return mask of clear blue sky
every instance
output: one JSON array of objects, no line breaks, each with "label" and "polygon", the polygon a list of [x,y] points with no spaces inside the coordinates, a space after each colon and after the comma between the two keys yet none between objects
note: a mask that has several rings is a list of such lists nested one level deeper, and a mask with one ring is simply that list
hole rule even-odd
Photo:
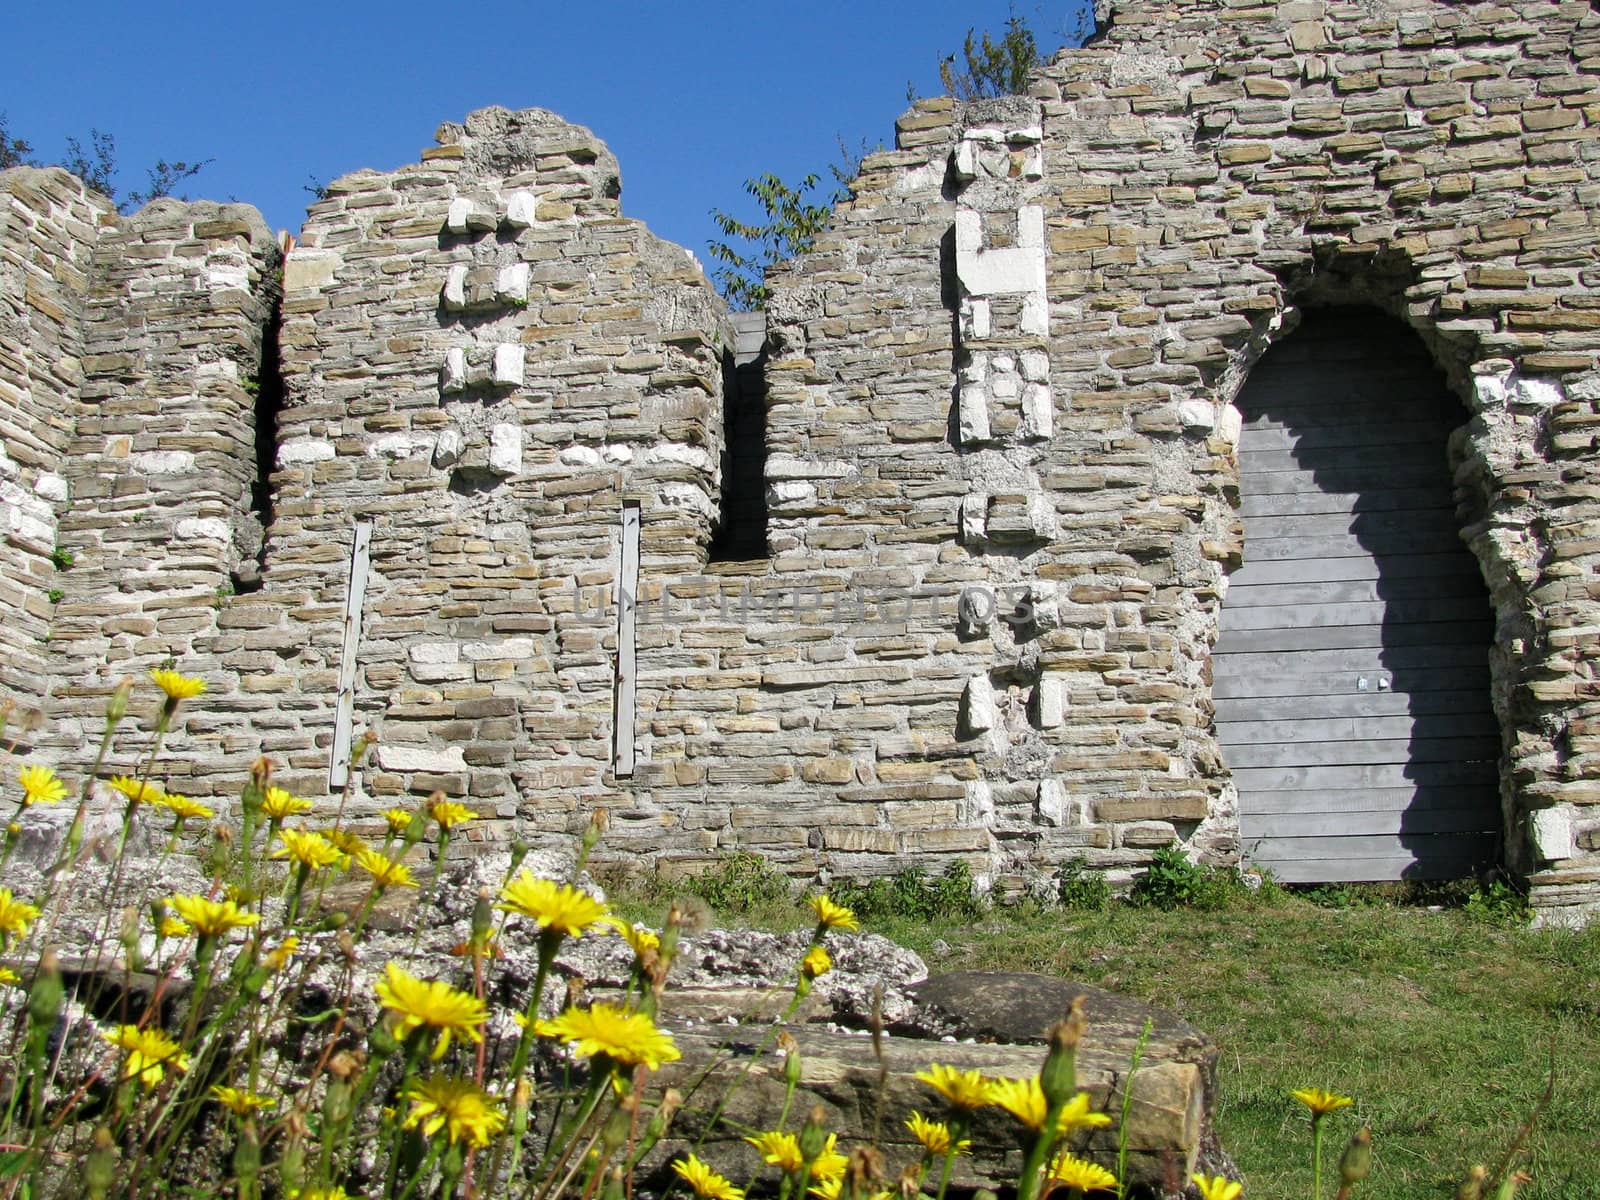
[{"label": "clear blue sky", "polygon": [[[938,94],[937,59],[959,47],[967,28],[1001,30],[1010,10],[1003,0],[942,0],[716,4],[695,0],[598,0],[417,3],[413,0],[289,0],[261,7],[168,0],[70,3],[16,0],[5,18],[8,50],[0,86],[0,111],[43,160],[60,158],[69,134],[87,143],[91,127],[115,134],[122,190],[144,186],[143,168],[157,158],[216,160],[183,190],[190,196],[255,203],[273,227],[300,230],[312,175],[324,181],[363,167],[389,169],[415,160],[439,123],[491,104],[546,107],[600,135],[621,161],[624,212],[700,255],[716,231],[707,213],[716,206],[750,217],[742,181],[769,170],[791,180],[838,159],[837,137],[892,145],[893,121],[905,108],[908,82],[922,95]],[[1026,0],[1013,6],[1038,32],[1042,52],[1054,50],[1083,0]]]}]

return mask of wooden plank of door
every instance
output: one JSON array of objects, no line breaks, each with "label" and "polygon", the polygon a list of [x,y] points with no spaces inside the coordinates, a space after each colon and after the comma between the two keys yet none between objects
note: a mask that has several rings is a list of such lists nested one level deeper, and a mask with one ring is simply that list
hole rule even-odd
[{"label": "wooden plank of door", "polygon": [[617,662],[615,683],[614,750],[613,771],[617,778],[630,778],[635,771],[636,701],[637,666],[636,661],[636,616],[639,581],[640,529],[640,504],[636,501],[625,501],[621,512],[621,543],[617,592],[618,600]]},{"label": "wooden plank of door", "polygon": [[336,699],[335,728],[329,768],[329,790],[342,789],[348,781],[353,741],[354,689],[361,629],[361,617],[369,570],[370,541],[373,525],[372,521],[357,521],[354,528],[345,608],[343,617],[340,662]]}]

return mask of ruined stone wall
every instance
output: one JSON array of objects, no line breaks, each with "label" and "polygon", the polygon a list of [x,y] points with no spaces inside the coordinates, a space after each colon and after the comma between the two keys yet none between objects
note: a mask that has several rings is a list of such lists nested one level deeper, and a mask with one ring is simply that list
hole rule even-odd
[{"label": "ruined stone wall", "polygon": [[[281,320],[271,327],[273,253],[245,213],[159,206],[100,235],[85,326],[22,336],[87,340],[86,374],[51,386],[69,404],[74,508],[61,533],[81,550],[49,642],[67,709],[96,700],[117,673],[174,656],[213,685],[172,745],[197,793],[229,792],[255,752],[273,755],[287,785],[313,796],[341,786],[342,746],[366,727],[380,740],[352,784],[355,813],[439,789],[476,807],[478,839],[561,840],[601,805],[613,815],[603,854],[669,871],[702,869],[733,848],[756,850],[792,873],[869,874],[962,861],[1001,891],[1022,889],[1073,857],[1123,875],[1174,840],[1219,862],[1239,856],[1234,790],[1213,729],[1209,661],[1229,573],[1241,560],[1235,396],[1257,358],[1316,304],[1371,304],[1415,329],[1471,414],[1450,446],[1462,529],[1495,603],[1494,702],[1503,728],[1506,857],[1554,915],[1600,896],[1600,686],[1594,678],[1596,349],[1595,174],[1600,18],[1585,4],[1126,1],[1090,47],[1058,53],[1025,96],[973,105],[923,100],[898,122],[896,149],[872,155],[813,251],[773,275],[763,367],[767,556],[726,562],[708,554],[720,519],[756,548],[759,519],[722,488],[725,411],[737,413],[737,447],[758,427],[750,394],[727,396],[750,353],[690,257],[619,214],[617,163],[593,134],[539,110],[484,110],[443,128],[419,164],[336,180],[284,265]],[[277,334],[283,392],[259,589],[228,596],[223,584],[251,560],[252,371],[269,327]]]},{"label": "ruined stone wall", "polygon": [[353,680],[355,721],[382,737],[363,785],[374,803],[434,789],[483,803],[480,838],[567,831],[594,800],[611,753],[619,525],[625,500],[641,508],[640,570],[676,578],[703,564],[715,521],[722,393],[722,308],[689,255],[620,215],[618,164],[594,135],[544,112],[488,109],[442,129],[421,163],[390,173],[363,172],[337,181],[315,207],[286,266],[282,348],[285,389],[263,589],[229,608],[252,629],[296,647],[247,682],[279,693],[317,750],[292,756],[300,787],[326,788],[354,528],[370,522],[369,578]]},{"label": "ruined stone wall", "polygon": [[37,706],[47,692],[44,646],[60,576],[52,559],[57,539],[56,523],[67,502],[64,461],[75,421],[82,368],[82,318],[90,280],[90,260],[103,222],[111,219],[111,205],[64,170],[20,168],[0,174],[0,517],[4,527],[0,548],[0,605],[8,616],[0,625],[0,687],[12,698]]}]

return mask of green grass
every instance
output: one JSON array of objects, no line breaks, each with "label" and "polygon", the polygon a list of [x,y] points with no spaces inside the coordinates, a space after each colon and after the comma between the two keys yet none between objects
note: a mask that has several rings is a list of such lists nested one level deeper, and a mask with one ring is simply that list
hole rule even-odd
[{"label": "green grass", "polygon": [[1116,904],[1103,913],[1032,909],[997,911],[970,925],[886,921],[878,931],[921,952],[932,969],[1036,970],[1108,987],[1172,1010],[1212,1036],[1220,1048],[1218,1132],[1246,1178],[1248,1197],[1310,1196],[1308,1119],[1288,1091],[1313,1085],[1356,1097],[1356,1105],[1329,1118],[1326,1158],[1334,1162],[1347,1136],[1364,1123],[1373,1127],[1374,1171],[1357,1196],[1378,1200],[1451,1195],[1457,1181],[1475,1161],[1494,1166],[1545,1088],[1553,1054],[1559,1067],[1554,1095],[1518,1161],[1536,1180],[1519,1195],[1544,1200],[1600,1200],[1600,932],[1534,931],[1472,919],[1464,912],[1400,908],[1325,909],[1282,895],[1217,911],[1155,911]]},{"label": "green grass", "polygon": [[[1485,919],[1481,906],[1443,911],[1359,902],[1328,909],[1270,886],[1256,897],[1237,892],[1216,911],[1145,909],[1118,903],[1099,913],[1027,905],[977,916],[880,913],[863,927],[917,950],[935,972],[960,969],[1039,971],[1114,989],[1172,1010],[1213,1037],[1220,1049],[1218,1122],[1221,1139],[1244,1175],[1247,1198],[1310,1196],[1309,1120],[1288,1091],[1312,1085],[1355,1097],[1355,1106],[1327,1118],[1325,1189],[1347,1136],[1366,1123],[1374,1130],[1374,1168],[1358,1200],[1447,1197],[1474,1162],[1494,1167],[1545,1089],[1552,1060],[1558,1068],[1554,1094],[1516,1163],[1535,1177],[1519,1194],[1525,1200],[1600,1200],[1600,931],[1531,930],[1509,921]],[[739,919],[768,929],[806,924],[796,909],[765,898]]]}]

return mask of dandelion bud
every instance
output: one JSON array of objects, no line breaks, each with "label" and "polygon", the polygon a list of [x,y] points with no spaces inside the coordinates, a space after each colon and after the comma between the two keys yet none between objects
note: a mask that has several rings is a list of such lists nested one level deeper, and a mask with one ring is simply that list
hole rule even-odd
[{"label": "dandelion bud", "polygon": [[515,876],[524,861],[532,848],[529,843],[519,838],[512,841],[510,849],[510,863],[507,873],[508,878]]},{"label": "dandelion bud", "polygon": [[608,827],[609,822],[606,810],[602,808],[594,811],[581,839],[582,848],[585,853],[592,850]]},{"label": "dandelion bud", "polygon": [[805,1162],[809,1164],[817,1159],[826,1147],[827,1135],[824,1125],[827,1113],[821,1105],[815,1105],[810,1111],[798,1137],[798,1147]]},{"label": "dandelion bud", "polygon": [[132,679],[124,679],[118,683],[109,695],[105,714],[108,730],[115,727],[125,716],[133,686]]},{"label": "dandelion bud", "polygon": [[1088,1024],[1084,1011],[1084,997],[1080,996],[1074,999],[1065,1018],[1050,1028],[1048,1035],[1050,1049],[1040,1074],[1040,1084],[1048,1106],[1053,1107],[1067,1103],[1076,1093],[1076,1051]]},{"label": "dandelion bud", "polygon": [[786,1086],[792,1088],[800,1082],[802,1070],[801,1054],[798,1043],[790,1033],[782,1031],[777,1036],[777,1048],[784,1053],[783,1076]]},{"label": "dandelion bud", "polygon": [[118,1153],[115,1141],[109,1129],[103,1125],[95,1130],[91,1149],[85,1157],[84,1172],[85,1194],[92,1200],[104,1200],[116,1178]]},{"label": "dandelion bud", "polygon": [[376,1024],[368,1034],[368,1043],[373,1054],[380,1059],[388,1058],[399,1050],[402,1044],[395,1036],[388,1017],[385,1017]]},{"label": "dandelion bud", "polygon": [[371,746],[377,743],[377,737],[370,730],[364,730],[361,734],[352,744],[349,760],[349,767],[352,773],[360,767],[361,761]]},{"label": "dandelion bud", "polygon": [[472,940],[475,946],[481,947],[485,945],[492,929],[493,919],[493,899],[490,890],[486,888],[480,890],[475,901],[471,922]]},{"label": "dandelion bud", "polygon": [[140,951],[140,933],[137,909],[130,907],[123,910],[120,923],[119,938],[124,951],[127,968],[130,972],[142,971],[143,961]]},{"label": "dandelion bud", "polygon": [[309,1128],[303,1109],[298,1106],[292,1109],[284,1121],[285,1135],[285,1145],[279,1160],[279,1176],[286,1192],[292,1193],[300,1188],[304,1180],[305,1172],[306,1140]]},{"label": "dandelion bud", "polygon": [[972,1200],[998,1200],[997,1194],[989,1189],[978,1189],[973,1193]]},{"label": "dandelion bud", "polygon": [[1467,1176],[1458,1186],[1455,1193],[1455,1200],[1481,1200],[1487,1176],[1487,1170],[1481,1165],[1475,1165],[1469,1172]]},{"label": "dandelion bud", "polygon": [[669,1123],[681,1107],[684,1101],[683,1093],[679,1089],[669,1087],[664,1092],[660,1101],[659,1112],[662,1119]]},{"label": "dandelion bud", "polygon": [[54,950],[46,950],[41,957],[29,992],[28,1011],[30,1023],[35,1030],[48,1030],[53,1027],[59,1014],[64,997],[64,988],[59,966],[59,959]]},{"label": "dandelion bud", "polygon": [[1530,1176],[1520,1171],[1509,1172],[1501,1181],[1495,1193],[1495,1200],[1513,1200],[1520,1184],[1532,1181]]},{"label": "dandelion bud", "polygon": [[[632,1107],[619,1103],[609,1116],[603,1128],[601,1139],[604,1157],[609,1157],[626,1144],[632,1126],[633,1110],[636,1106],[636,1102]],[[623,1099],[633,1099],[631,1095]]]},{"label": "dandelion bud", "polygon": [[1363,1127],[1353,1135],[1340,1158],[1339,1165],[1341,1184],[1343,1188],[1348,1188],[1365,1179],[1369,1173],[1371,1162],[1371,1143],[1372,1137],[1370,1128]]},{"label": "dandelion bud", "polygon": [[877,1147],[868,1145],[855,1148],[849,1156],[846,1171],[849,1189],[853,1195],[870,1195],[874,1184],[884,1178],[884,1157]]},{"label": "dandelion bud", "polygon": [[620,1164],[612,1168],[608,1174],[602,1193],[602,1200],[624,1200],[625,1192],[625,1170]]}]

